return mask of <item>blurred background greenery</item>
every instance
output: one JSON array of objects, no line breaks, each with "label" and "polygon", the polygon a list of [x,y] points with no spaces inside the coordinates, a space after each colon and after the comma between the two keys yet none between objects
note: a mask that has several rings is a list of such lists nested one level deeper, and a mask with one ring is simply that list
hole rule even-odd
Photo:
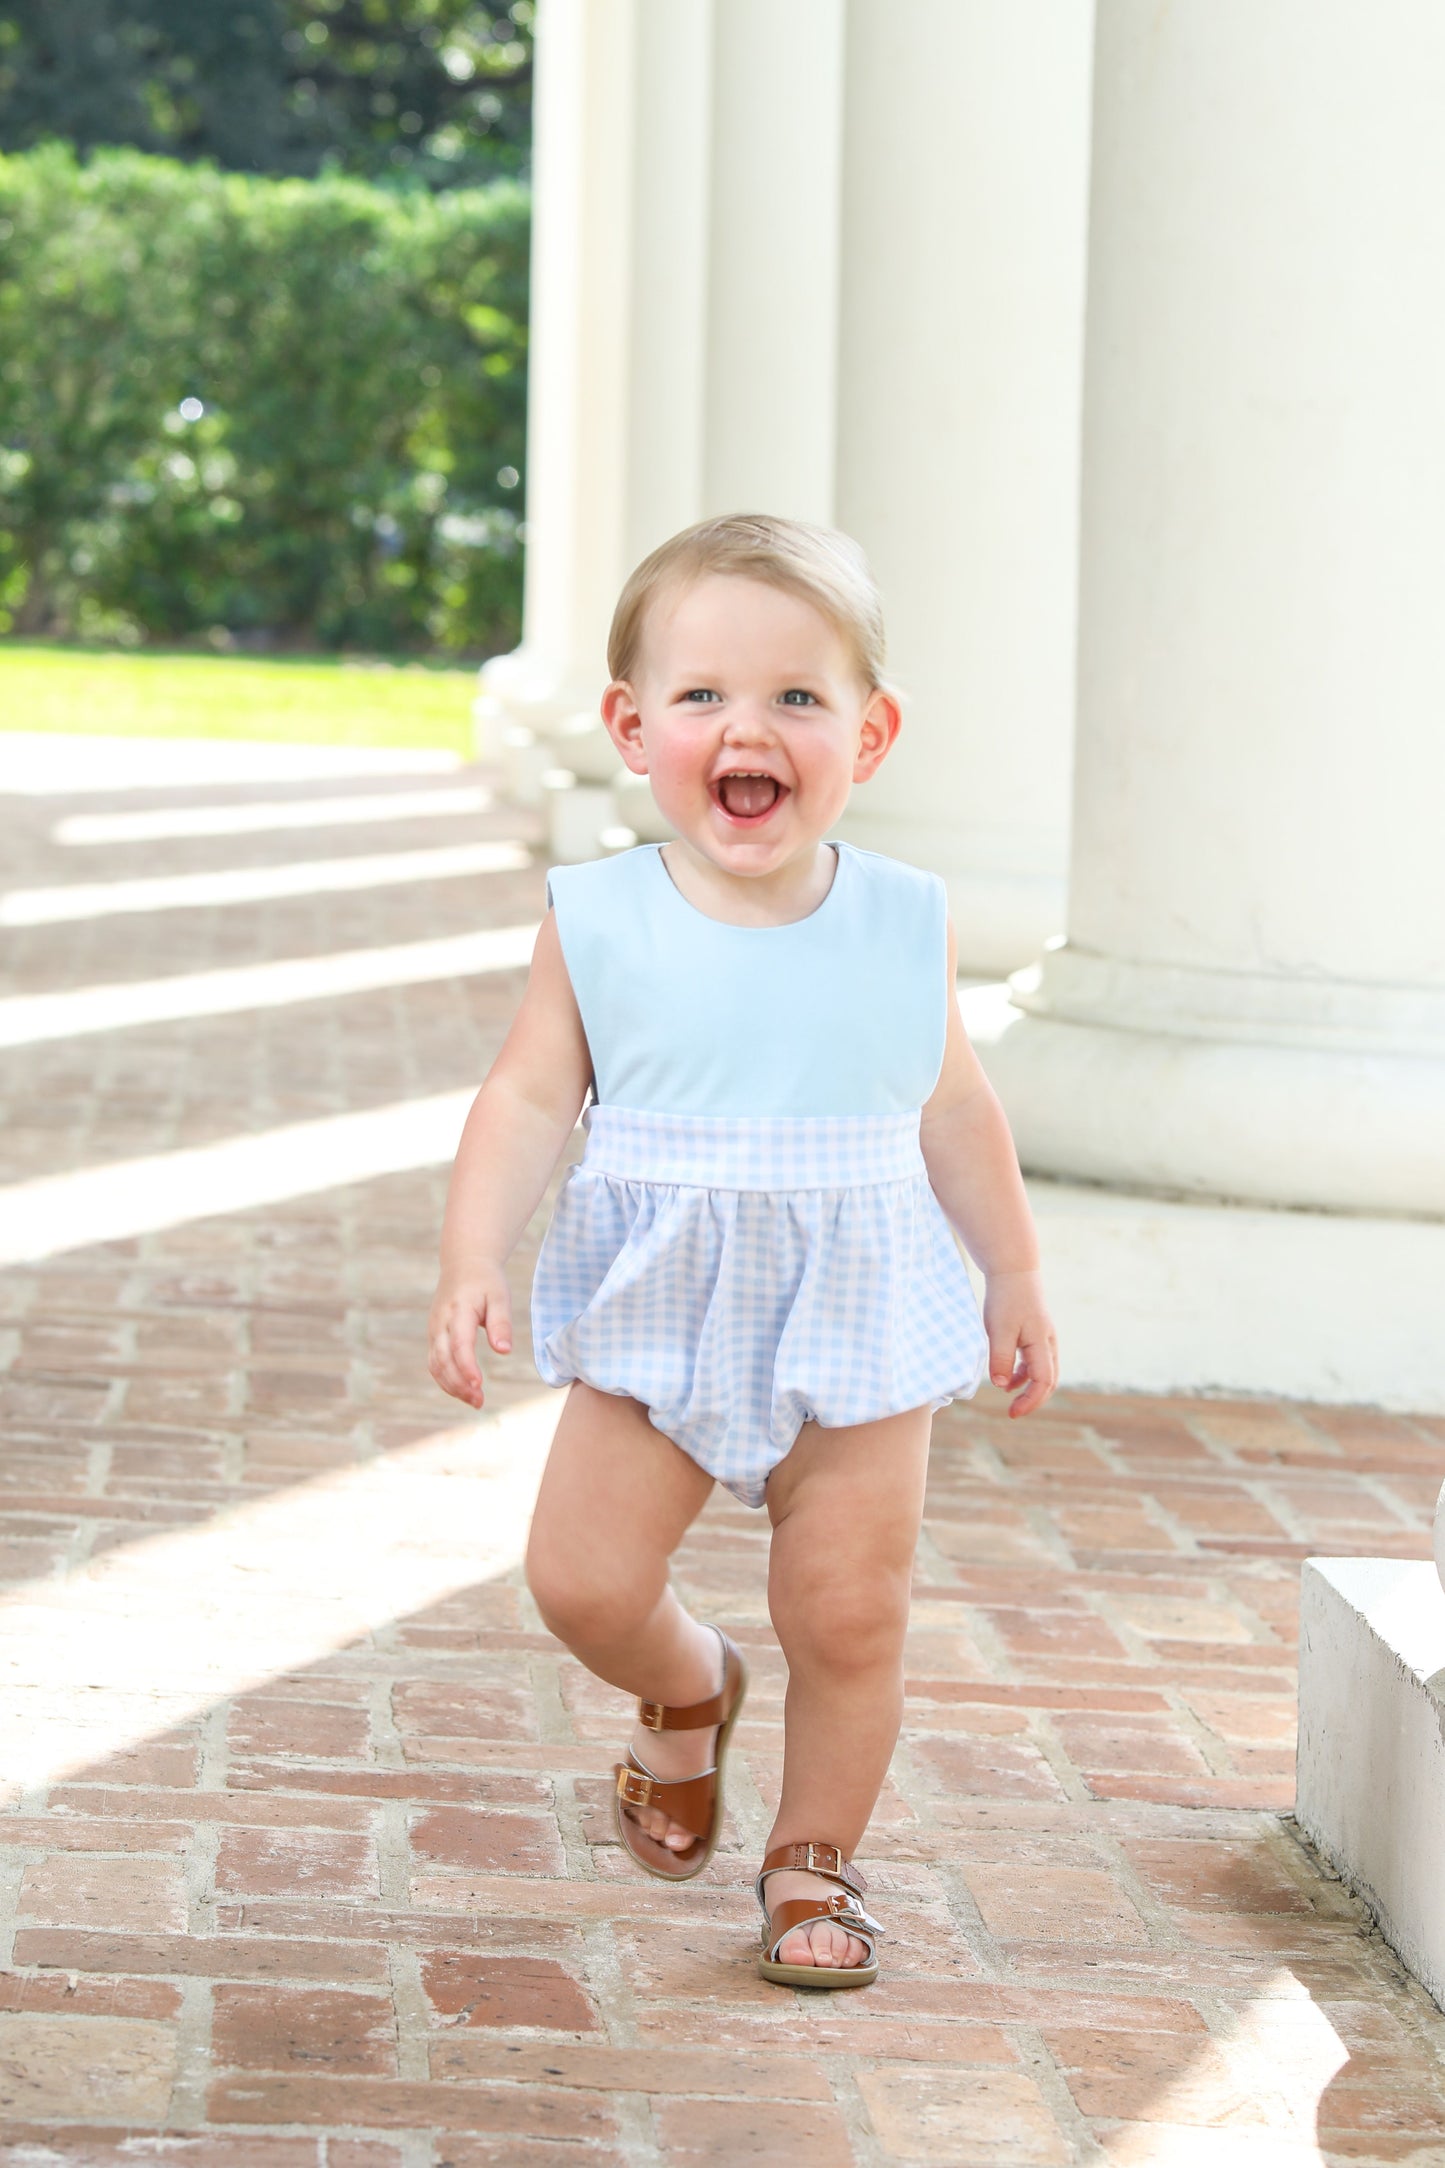
[{"label": "blurred background greenery", "polygon": [[513,646],[520,630],[532,8],[422,0],[13,0],[0,21],[0,631],[19,639],[290,653],[344,650],[472,658]]}]

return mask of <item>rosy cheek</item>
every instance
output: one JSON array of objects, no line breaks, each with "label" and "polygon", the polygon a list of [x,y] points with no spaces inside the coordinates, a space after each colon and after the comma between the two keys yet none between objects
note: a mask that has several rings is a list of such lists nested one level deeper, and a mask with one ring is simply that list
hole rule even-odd
[{"label": "rosy cheek", "polygon": [[694,781],[706,764],[701,754],[685,745],[674,741],[658,748],[653,767],[655,775],[673,784],[680,784]]}]

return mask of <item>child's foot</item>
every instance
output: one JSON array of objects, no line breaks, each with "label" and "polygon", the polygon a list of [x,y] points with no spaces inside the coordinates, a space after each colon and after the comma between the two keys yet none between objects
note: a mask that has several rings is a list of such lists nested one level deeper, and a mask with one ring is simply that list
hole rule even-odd
[{"label": "child's foot", "polygon": [[[707,1690],[689,1704],[662,1706],[643,1702],[639,1716],[655,1715],[656,1725],[639,1720],[625,1765],[618,1765],[618,1827],[624,1846],[640,1864],[667,1879],[685,1879],[702,1870],[716,1844],[722,1812],[718,1756],[740,1708],[746,1684],[746,1669],[736,1648],[714,1627],[718,1642],[717,1668]],[[692,1826],[675,1818],[686,1814]],[[677,1871],[664,1863],[676,1859]]]},{"label": "child's foot", "polygon": [[[655,1777],[665,1782],[676,1782],[701,1775],[714,1767],[717,1726],[691,1731],[657,1731],[638,1723],[630,1741],[630,1753]],[[646,1835],[675,1853],[685,1851],[696,1842],[695,1834],[674,1821],[660,1808],[626,1806],[626,1815]],[[726,1654],[720,1644],[716,1671],[705,1692],[696,1697],[700,1702],[725,1685]]]},{"label": "child's foot", "polygon": [[[783,1940],[777,1952],[777,1963],[839,1969],[861,1966],[868,1958],[867,1948],[860,1938],[834,1922],[814,1920],[794,1928]],[[774,1871],[769,1875],[767,1885],[768,1912],[770,1920],[783,1904],[794,1899],[823,1899],[833,1893],[837,1885],[821,1875],[805,1871]]]},{"label": "child's foot", "polygon": [[865,1879],[835,1844],[810,1841],[771,1846],[758,1876],[755,1890],[767,1916],[758,1968],[763,1978],[778,1985],[830,1988],[865,1987],[879,1976],[874,1944],[884,1928],[864,1909]]}]

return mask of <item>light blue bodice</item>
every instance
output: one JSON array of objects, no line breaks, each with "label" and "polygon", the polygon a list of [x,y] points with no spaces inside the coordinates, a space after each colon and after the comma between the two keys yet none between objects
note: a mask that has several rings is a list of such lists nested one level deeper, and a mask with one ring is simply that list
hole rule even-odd
[{"label": "light blue bodice", "polygon": [[552,868],[547,889],[594,1065],[595,1093],[600,1105],[672,1114],[735,1117],[896,1114],[918,1110],[932,1093],[942,1065],[947,1014],[945,890],[938,877],[847,844],[837,844],[838,864],[830,891],[812,915],[784,926],[742,927],[716,921],[695,908],[676,888],[656,845],[643,845],[606,860]]}]

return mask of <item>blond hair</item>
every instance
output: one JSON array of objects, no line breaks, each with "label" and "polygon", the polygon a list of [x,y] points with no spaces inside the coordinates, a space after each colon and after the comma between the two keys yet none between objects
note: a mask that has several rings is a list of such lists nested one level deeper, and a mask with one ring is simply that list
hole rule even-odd
[{"label": "blond hair", "polygon": [[882,686],[885,643],[881,598],[863,552],[849,537],[833,529],[763,514],[730,514],[699,522],[661,544],[630,574],[617,603],[608,640],[608,668],[612,680],[631,680],[638,664],[647,614],[661,590],[712,575],[745,576],[794,594],[815,607],[837,628],[852,650],[859,675],[870,690]]}]

